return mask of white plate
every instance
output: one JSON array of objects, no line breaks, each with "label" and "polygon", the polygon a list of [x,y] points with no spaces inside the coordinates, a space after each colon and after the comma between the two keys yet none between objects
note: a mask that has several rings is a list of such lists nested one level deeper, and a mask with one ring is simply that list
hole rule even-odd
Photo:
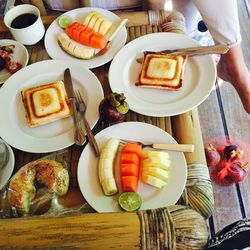
[{"label": "white plate", "polygon": [[[11,55],[12,59],[20,63],[21,63],[23,69],[28,63],[29,57],[29,56],[28,52],[25,46],[18,42],[14,40],[5,39],[1,39],[3,40],[0,40],[0,45],[2,46],[11,45],[15,45],[14,51]],[[3,84],[12,74],[6,69],[4,69],[0,71],[0,84]]]},{"label": "white plate", "polygon": [[[65,31],[58,25],[58,19],[54,20],[47,30],[45,37],[45,47],[50,57],[54,59],[64,59],[74,61],[80,63],[84,66],[88,68],[94,68],[102,65],[112,60],[116,53],[123,47],[126,42],[127,36],[127,32],[124,26],[117,35],[112,42],[110,47],[104,55],[87,60],[78,59],[68,54],[59,47],[57,40],[58,35]],[[83,23],[84,19],[90,11],[95,11],[106,17],[112,21],[116,24],[122,20],[118,16],[111,12],[107,10],[98,8],[89,8],[80,8],[72,10],[63,14],[63,15],[67,15],[71,17],[78,22]],[[111,34],[113,30],[111,28],[109,34]]]},{"label": "white plate", "polygon": [[133,40],[120,50],[112,61],[109,72],[109,80],[111,88],[113,92],[124,93],[131,110],[135,111],[141,114],[161,117],[175,115],[188,111],[198,105],[207,98],[211,91],[215,82],[216,76],[216,68],[212,58],[210,55],[192,57],[188,58],[185,68],[183,84],[182,88],[176,91],[140,88],[134,85],[141,70],[141,64],[136,62],[136,57],[143,57],[143,51],[158,51],[166,49],[170,49],[179,48],[199,46],[199,44],[186,36],[181,34],[169,33],[164,32],[146,35]]},{"label": "white plate", "polygon": [[0,112],[1,121],[0,126],[0,134],[2,138],[12,146],[24,151],[36,153],[42,153],[56,151],[68,147],[74,143],[73,121],[72,117],[63,119],[44,125],[33,128],[31,128],[27,125],[24,106],[21,97],[21,90],[29,87],[43,84],[59,80],[63,80],[63,73],[66,68],[70,68],[73,84],[75,88],[79,89],[87,105],[86,115],[91,127],[95,125],[99,118],[98,108],[100,101],[104,98],[102,87],[96,76],[88,69],[76,63],[59,60],[47,60],[32,64],[21,70],[9,78],[0,90],[0,101],[1,99]]},{"label": "white plate", "polygon": [[[78,182],[82,193],[88,203],[98,212],[112,212],[121,211],[118,204],[118,198],[121,193],[121,188],[119,172],[119,164],[115,164],[115,176],[119,191],[119,194],[109,197],[104,195],[98,179],[98,160],[95,156],[92,149],[88,144],[84,149],[80,157],[78,165]],[[172,205],[176,203],[180,197],[185,187],[187,175],[187,164],[183,153],[179,152],[169,152],[172,163],[169,173],[169,178],[166,186],[162,189],[158,189],[154,187],[144,184],[140,180],[139,183],[138,192],[142,198],[142,205],[140,209],[152,209]],[[165,131],[155,126],[146,123],[136,122],[125,122],[106,128],[96,135],[96,139],[100,150],[104,144],[109,138],[114,137],[118,138],[136,140],[159,143],[176,143],[176,141]]]},{"label": "white plate", "polygon": [[14,154],[11,147],[4,141],[1,139],[0,138],[0,142],[4,142],[6,145],[10,153],[8,162],[4,168],[0,169],[0,191],[8,181],[10,178],[12,174],[14,168],[15,162]]}]

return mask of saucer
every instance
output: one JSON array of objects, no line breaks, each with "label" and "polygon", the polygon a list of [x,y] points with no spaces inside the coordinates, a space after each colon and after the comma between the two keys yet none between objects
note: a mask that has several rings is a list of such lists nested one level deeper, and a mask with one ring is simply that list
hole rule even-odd
[{"label": "saucer", "polygon": [[[27,50],[25,46],[18,42],[14,40],[6,39],[1,39],[0,41],[0,45],[2,46],[11,45],[15,45],[14,51],[11,55],[12,58],[17,62],[21,63],[23,69],[28,63],[29,59],[29,55]],[[0,71],[0,84],[2,84],[13,74],[6,69],[4,69]]]}]

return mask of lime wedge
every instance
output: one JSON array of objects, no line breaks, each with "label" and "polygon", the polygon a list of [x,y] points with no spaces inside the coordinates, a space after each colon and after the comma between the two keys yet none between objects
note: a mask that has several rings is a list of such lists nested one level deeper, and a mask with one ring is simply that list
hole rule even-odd
[{"label": "lime wedge", "polygon": [[63,16],[59,17],[58,23],[61,28],[66,28],[73,23],[73,19],[69,16],[65,15],[61,15]]},{"label": "lime wedge", "polygon": [[134,211],[139,209],[142,203],[142,200],[139,194],[135,192],[123,192],[119,197],[118,202],[121,208],[126,211]]}]

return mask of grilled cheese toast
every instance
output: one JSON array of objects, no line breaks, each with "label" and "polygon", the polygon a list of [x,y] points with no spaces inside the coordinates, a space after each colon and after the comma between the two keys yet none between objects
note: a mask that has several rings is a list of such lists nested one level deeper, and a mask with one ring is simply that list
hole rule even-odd
[{"label": "grilled cheese toast", "polygon": [[176,55],[159,53],[149,52],[145,52],[142,68],[138,81],[136,82],[136,86],[142,87],[155,88],[174,90],[179,90],[182,86],[182,82],[184,74],[184,69],[187,57],[186,55]]},{"label": "grilled cheese toast", "polygon": [[29,88],[21,91],[22,98],[26,112],[27,121],[29,126],[33,127],[49,123],[54,121],[60,119],[70,116],[70,109],[67,102],[67,97],[63,81],[58,81],[56,82],[50,83],[42,85]]}]

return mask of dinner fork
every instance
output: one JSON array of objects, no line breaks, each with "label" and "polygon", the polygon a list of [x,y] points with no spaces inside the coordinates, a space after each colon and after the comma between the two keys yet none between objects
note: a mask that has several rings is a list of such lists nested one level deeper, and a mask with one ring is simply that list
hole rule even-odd
[{"label": "dinner fork", "polygon": [[90,144],[93,148],[97,157],[100,155],[98,147],[94,136],[88,122],[86,118],[86,105],[83,99],[82,98],[79,90],[75,90],[74,93],[76,100],[76,105],[77,109],[82,116],[83,117],[83,121],[85,126],[88,139]]},{"label": "dinner fork", "polygon": [[134,143],[142,145],[142,147],[150,147],[156,149],[161,149],[170,151],[187,152],[194,152],[194,145],[192,144],[183,144],[167,143],[169,144],[164,143],[160,144],[161,143],[144,143],[140,141],[131,140],[121,139],[120,140],[121,144],[130,143]]}]

